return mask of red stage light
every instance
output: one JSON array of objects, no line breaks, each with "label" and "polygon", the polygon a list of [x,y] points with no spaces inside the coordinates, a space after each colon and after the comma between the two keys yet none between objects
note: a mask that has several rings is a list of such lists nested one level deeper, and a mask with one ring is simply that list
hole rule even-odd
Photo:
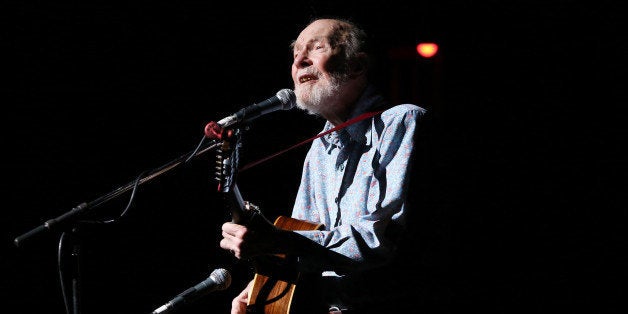
[{"label": "red stage light", "polygon": [[434,56],[438,51],[438,45],[434,43],[419,43],[416,47],[416,49],[419,55],[425,58],[430,58]]}]

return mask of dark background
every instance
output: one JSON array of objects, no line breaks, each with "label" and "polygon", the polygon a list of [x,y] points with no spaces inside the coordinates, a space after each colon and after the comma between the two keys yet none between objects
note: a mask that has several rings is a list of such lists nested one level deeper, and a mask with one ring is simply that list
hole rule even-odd
[{"label": "dark background", "polygon": [[[135,179],[144,170],[151,170],[192,151],[200,141],[206,122],[219,120],[241,108],[270,97],[283,88],[291,88],[289,44],[313,16],[345,16],[364,26],[376,44],[375,54],[380,60],[374,71],[376,83],[393,102],[412,102],[429,109],[434,116],[421,139],[419,177],[412,194],[419,200],[410,250],[417,254],[407,260],[405,280],[416,312],[450,313],[474,311],[504,313],[619,312],[625,308],[626,284],[626,175],[624,116],[626,35],[619,33],[626,20],[619,1],[384,1],[380,3],[357,1],[314,1],[279,3],[152,2],[148,1],[65,3],[6,1],[0,4],[0,48],[2,55],[3,164],[2,275],[0,290],[2,305],[16,313],[65,313],[57,269],[58,232],[45,233],[17,248],[12,239],[83,203],[92,201]],[[186,308],[184,313],[228,313],[231,298],[239,293],[251,274],[249,266],[218,250],[220,224],[229,219],[212,178],[213,156],[210,152],[140,187],[128,214],[116,224],[80,227],[81,313],[149,313],[221,266],[232,271],[232,287],[211,294]],[[289,215],[306,147],[301,147],[240,174],[238,183],[245,198],[261,206],[266,216]],[[241,158],[245,164],[313,136],[322,126],[322,121],[295,110],[276,112],[258,119],[245,134]],[[90,211],[94,218],[112,218],[124,210],[130,194],[125,194]],[[413,46],[425,39],[441,45],[435,59],[422,59],[413,55]]]}]

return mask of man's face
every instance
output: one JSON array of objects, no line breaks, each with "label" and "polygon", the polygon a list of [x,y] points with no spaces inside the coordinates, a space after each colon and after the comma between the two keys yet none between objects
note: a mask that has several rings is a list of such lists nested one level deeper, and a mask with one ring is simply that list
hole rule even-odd
[{"label": "man's face", "polygon": [[298,107],[314,114],[318,114],[332,110],[333,99],[342,86],[347,76],[339,71],[341,58],[337,47],[332,47],[328,39],[333,32],[333,27],[338,22],[330,20],[318,20],[306,27],[300,34],[294,44],[294,61],[292,65],[292,75]]}]

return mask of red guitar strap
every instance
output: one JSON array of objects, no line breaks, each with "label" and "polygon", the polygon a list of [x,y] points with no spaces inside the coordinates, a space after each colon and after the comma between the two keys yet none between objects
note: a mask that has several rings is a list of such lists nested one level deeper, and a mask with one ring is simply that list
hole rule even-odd
[{"label": "red guitar strap", "polygon": [[381,113],[382,111],[368,112],[364,113],[345,122],[331,129],[324,132],[320,133],[313,137],[303,141],[285,149],[266,157],[256,161],[247,164],[238,170],[241,172],[246,170],[257,165],[280,155],[288,151],[303,145],[332,132],[339,130],[348,126],[355,123]]}]

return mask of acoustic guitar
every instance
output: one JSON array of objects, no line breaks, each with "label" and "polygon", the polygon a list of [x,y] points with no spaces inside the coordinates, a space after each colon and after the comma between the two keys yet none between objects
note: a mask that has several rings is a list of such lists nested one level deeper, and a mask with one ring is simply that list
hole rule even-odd
[{"label": "acoustic guitar", "polygon": [[[225,205],[230,209],[232,221],[254,229],[274,227],[286,230],[319,230],[323,228],[322,224],[280,216],[272,223],[263,215],[257,206],[244,200],[241,195],[236,183],[237,171],[239,163],[240,132],[234,129],[229,135],[222,138],[222,144],[216,155],[216,179],[218,183],[218,191],[222,193],[225,201]],[[296,287],[301,275],[295,268],[296,258],[282,254],[276,254],[256,258],[252,261],[255,271],[252,288],[249,292],[249,301],[247,307],[247,313],[284,314],[291,313]]]}]

